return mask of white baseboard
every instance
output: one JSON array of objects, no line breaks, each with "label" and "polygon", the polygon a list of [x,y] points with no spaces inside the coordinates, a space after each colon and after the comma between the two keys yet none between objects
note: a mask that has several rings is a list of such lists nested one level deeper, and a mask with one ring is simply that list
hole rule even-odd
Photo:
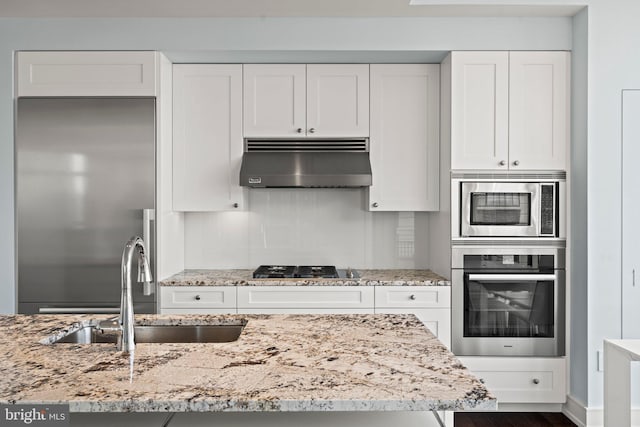
[{"label": "white baseboard", "polygon": [[586,427],[587,415],[587,410],[585,405],[581,402],[574,398],[570,395],[568,395],[567,400],[562,409],[563,414],[566,416],[579,427]]},{"label": "white baseboard", "polygon": [[[567,401],[563,406],[562,411],[570,420],[578,425],[578,427],[604,427],[604,412],[602,407],[594,408],[588,408],[581,402],[571,396],[567,396]],[[640,427],[640,407],[631,408],[631,427]]]}]

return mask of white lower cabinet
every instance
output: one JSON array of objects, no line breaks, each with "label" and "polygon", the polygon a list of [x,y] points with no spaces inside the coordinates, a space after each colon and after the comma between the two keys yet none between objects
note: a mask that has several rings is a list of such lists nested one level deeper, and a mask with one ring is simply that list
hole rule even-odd
[{"label": "white lower cabinet", "polygon": [[236,286],[168,286],[161,287],[160,296],[160,314],[221,314],[236,313],[237,309],[236,290]]},{"label": "white lower cabinet", "polygon": [[365,286],[247,286],[237,288],[238,306],[238,313],[316,313],[337,314],[360,313],[374,313],[374,288]]},{"label": "white lower cabinet", "polygon": [[399,314],[408,313],[415,314],[436,337],[449,348],[451,336],[450,287],[444,286],[413,286],[409,287],[397,286],[381,286],[375,288],[375,312],[383,314]]},{"label": "white lower cabinet", "polygon": [[467,367],[477,376],[483,380],[487,387],[497,398],[499,403],[564,403],[566,399],[566,361],[565,357],[551,358],[519,357],[459,357],[462,363]]}]

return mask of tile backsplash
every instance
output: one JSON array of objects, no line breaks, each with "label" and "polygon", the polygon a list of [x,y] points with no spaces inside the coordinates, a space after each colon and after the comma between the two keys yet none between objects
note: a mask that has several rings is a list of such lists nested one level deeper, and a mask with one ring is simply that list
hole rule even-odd
[{"label": "tile backsplash", "polygon": [[366,196],[365,190],[357,189],[253,189],[249,191],[248,210],[244,212],[190,213],[185,214],[185,268],[254,268],[261,264],[291,264],[295,265],[330,264],[340,267],[369,268],[428,268],[428,214],[409,212],[370,212],[365,210]]}]

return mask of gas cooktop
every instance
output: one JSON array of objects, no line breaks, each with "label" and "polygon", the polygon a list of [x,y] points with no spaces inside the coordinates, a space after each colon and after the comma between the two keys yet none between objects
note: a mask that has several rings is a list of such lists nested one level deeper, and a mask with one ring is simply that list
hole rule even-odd
[{"label": "gas cooktop", "polygon": [[356,271],[349,268],[345,270],[339,270],[334,266],[292,266],[270,265],[262,265],[252,273],[254,278],[355,278],[359,277]]}]

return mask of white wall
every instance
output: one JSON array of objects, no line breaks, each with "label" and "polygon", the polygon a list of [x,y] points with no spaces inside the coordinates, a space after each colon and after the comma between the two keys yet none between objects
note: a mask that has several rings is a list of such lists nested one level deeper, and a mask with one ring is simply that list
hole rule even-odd
[{"label": "white wall", "polygon": [[569,375],[570,379],[570,391],[573,397],[586,406],[588,399],[588,322],[587,309],[588,293],[587,258],[588,254],[587,215],[587,90],[588,84],[586,71],[588,58],[588,10],[585,9],[574,17],[573,27],[574,35],[572,58],[572,117],[571,170],[569,181],[571,191],[570,212],[571,223],[569,232],[571,237],[568,262],[569,270],[569,323],[571,334],[568,338],[570,359]]}]

